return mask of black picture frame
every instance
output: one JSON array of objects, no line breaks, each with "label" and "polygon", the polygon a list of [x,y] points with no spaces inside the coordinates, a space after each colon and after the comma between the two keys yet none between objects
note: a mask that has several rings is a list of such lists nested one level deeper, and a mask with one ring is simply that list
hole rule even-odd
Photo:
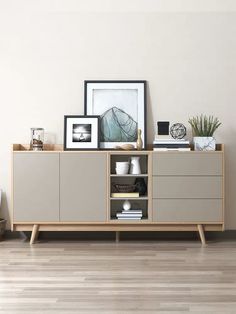
[{"label": "black picture frame", "polygon": [[[99,133],[100,127],[100,116],[90,115],[65,115],[64,118],[64,141],[63,145],[64,151],[78,151],[95,150],[99,150],[100,148],[100,131]],[[78,119],[85,122],[91,119],[91,120],[95,119],[97,121],[96,126],[96,130],[95,128],[96,133],[96,137],[95,144],[96,144],[93,148],[92,146],[91,148],[89,144],[86,145],[85,142],[78,142],[77,147],[68,147],[67,134],[68,136],[68,119]],[[92,134],[91,136],[91,141],[92,139]],[[81,145],[81,143],[82,143],[85,145]],[[87,147],[83,147],[85,146],[89,146]]]},{"label": "black picture frame", "polygon": [[[143,120],[144,122],[142,128],[143,151],[147,149],[147,125],[146,121],[147,115],[147,81],[145,80],[85,80],[84,83],[84,114],[87,115],[89,110],[88,109],[88,85],[91,84],[138,84],[142,84],[143,86]],[[100,149],[103,148],[108,149],[112,149],[111,147],[101,147],[100,145]],[[121,142],[116,142],[118,146],[120,146]],[[136,141],[131,143],[135,146]],[[100,122],[100,127],[101,125],[101,120]],[[139,125],[138,128],[140,128]],[[112,148],[114,149],[115,147]]]}]

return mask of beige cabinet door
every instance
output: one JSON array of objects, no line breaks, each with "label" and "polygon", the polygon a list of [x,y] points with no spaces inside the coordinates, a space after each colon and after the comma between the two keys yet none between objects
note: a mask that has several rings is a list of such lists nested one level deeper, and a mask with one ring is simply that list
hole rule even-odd
[{"label": "beige cabinet door", "polygon": [[55,222],[59,221],[59,153],[46,153],[28,152],[26,153],[14,153],[13,158],[13,216],[14,222]]},{"label": "beige cabinet door", "polygon": [[106,221],[107,201],[107,154],[104,152],[75,152],[71,153],[61,153],[60,158],[60,221],[65,222],[99,222]]}]

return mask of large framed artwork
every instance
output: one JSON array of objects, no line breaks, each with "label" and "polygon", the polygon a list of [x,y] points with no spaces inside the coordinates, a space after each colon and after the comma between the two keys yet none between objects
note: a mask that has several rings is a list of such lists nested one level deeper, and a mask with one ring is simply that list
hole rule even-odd
[{"label": "large framed artwork", "polygon": [[99,122],[100,116],[91,116],[69,115],[65,115],[64,118],[64,150],[92,150],[99,149]]},{"label": "large framed artwork", "polygon": [[136,144],[138,129],[142,129],[143,149],[146,149],[146,81],[85,81],[84,96],[84,111],[85,115],[100,115],[100,148],[112,149],[123,144]]}]

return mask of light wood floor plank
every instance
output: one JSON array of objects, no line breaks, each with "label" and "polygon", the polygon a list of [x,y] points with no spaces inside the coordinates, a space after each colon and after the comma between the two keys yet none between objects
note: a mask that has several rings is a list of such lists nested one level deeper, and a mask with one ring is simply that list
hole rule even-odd
[{"label": "light wood floor plank", "polygon": [[39,243],[29,247],[29,243],[19,240],[7,240],[0,243],[0,314],[35,313],[57,313],[61,314],[80,313],[115,313],[119,314],[134,313],[236,313],[236,241],[229,241],[210,243],[206,247],[202,247],[200,243],[188,241],[169,242],[165,241],[159,242],[95,242],[55,241]]}]

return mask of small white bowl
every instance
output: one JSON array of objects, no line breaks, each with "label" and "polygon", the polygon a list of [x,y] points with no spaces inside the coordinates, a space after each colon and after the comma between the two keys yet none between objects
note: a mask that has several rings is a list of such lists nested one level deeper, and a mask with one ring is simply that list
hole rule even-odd
[{"label": "small white bowl", "polygon": [[123,175],[124,174],[128,174],[129,168],[129,167],[122,169],[116,168],[115,171],[116,169],[116,174],[120,174]]},{"label": "small white bowl", "polygon": [[117,168],[120,167],[125,167],[129,166],[129,162],[127,161],[123,161],[125,162],[116,162],[116,166]]},{"label": "small white bowl", "polygon": [[116,169],[120,170],[124,170],[129,169],[128,165],[127,167],[116,167]]}]

